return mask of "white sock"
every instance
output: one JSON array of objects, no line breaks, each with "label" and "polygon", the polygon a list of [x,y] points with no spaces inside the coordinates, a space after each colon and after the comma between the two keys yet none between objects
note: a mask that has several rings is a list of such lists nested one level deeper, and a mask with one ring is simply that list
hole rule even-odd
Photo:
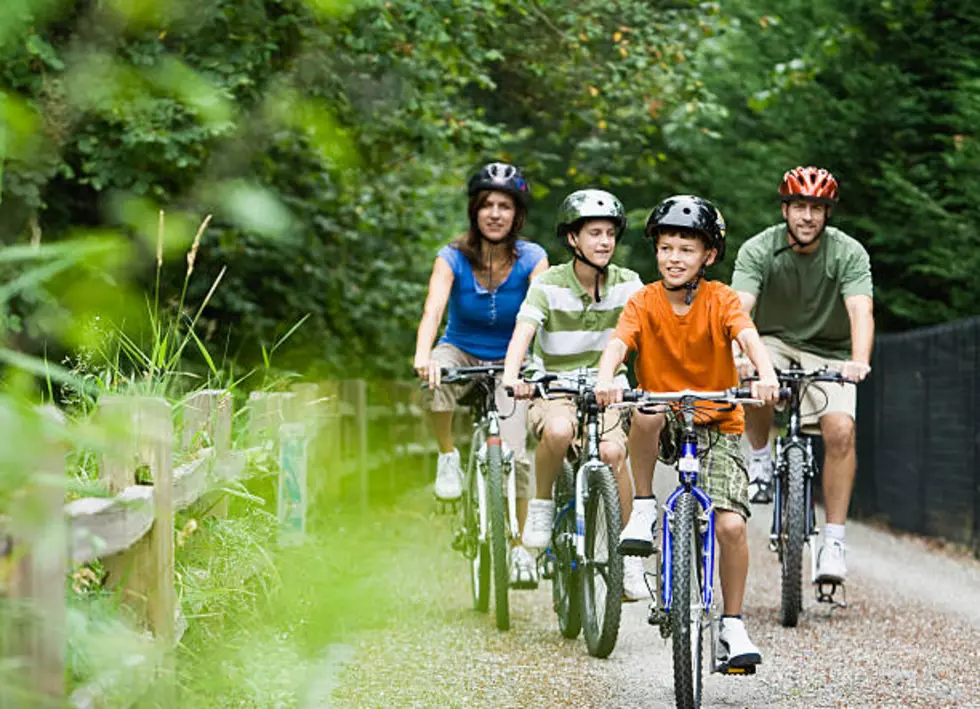
[{"label": "white sock", "polygon": [[836,540],[843,543],[845,539],[845,525],[841,524],[832,524],[828,523],[824,525],[824,536],[825,540]]},{"label": "white sock", "polygon": [[761,448],[757,449],[753,448],[750,443],[751,455],[756,458],[764,458],[768,459],[771,458],[771,451],[768,443]]}]

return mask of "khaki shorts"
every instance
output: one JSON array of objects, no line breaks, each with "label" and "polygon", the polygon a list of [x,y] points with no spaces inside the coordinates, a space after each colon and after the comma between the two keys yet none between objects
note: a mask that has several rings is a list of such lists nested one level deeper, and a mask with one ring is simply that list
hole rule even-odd
[{"label": "khaki shorts", "polygon": [[[856,420],[856,385],[850,384],[824,383],[812,383],[808,388],[801,403],[801,425],[814,432],[818,431],[820,417],[830,413],[844,413]],[[840,370],[843,361],[826,358],[800,350],[787,344],[773,336],[764,336],[762,339],[768,350],[774,366],[779,369],[787,369],[793,361],[804,369],[817,369],[825,366],[833,370]]]},{"label": "khaki shorts", "polygon": [[[725,434],[712,427],[695,426],[699,456],[701,461],[697,484],[711,499],[715,509],[735,512],[747,520],[751,516],[748,491],[749,481],[741,434]],[[664,429],[661,437],[669,436],[671,441],[676,441],[678,431],[682,424],[673,418]],[[676,460],[660,459],[667,464],[676,465]],[[666,448],[661,444],[661,452]]]},{"label": "khaki shorts", "polygon": [[[501,415],[500,423],[501,437],[513,453],[517,496],[521,499],[528,499],[533,490],[530,462],[528,457],[526,443],[527,401],[517,401],[507,394],[502,385],[497,385],[496,396],[497,407]],[[457,400],[473,387],[472,383],[442,385],[434,390],[426,388],[422,389],[422,407],[431,412],[451,412],[455,410]],[[493,364],[502,364],[502,361],[491,362],[480,360],[448,343],[440,343],[432,350],[430,358],[446,368],[466,367]]]},{"label": "khaki shorts", "polygon": [[[570,399],[535,399],[530,404],[527,417],[529,429],[536,439],[540,441],[546,422],[555,418],[561,418],[570,422],[574,431],[574,440],[578,439],[578,414],[576,404]],[[625,452],[627,449],[627,432],[624,424],[626,419],[625,408],[613,408],[600,413],[599,423],[600,441],[618,444]]]}]

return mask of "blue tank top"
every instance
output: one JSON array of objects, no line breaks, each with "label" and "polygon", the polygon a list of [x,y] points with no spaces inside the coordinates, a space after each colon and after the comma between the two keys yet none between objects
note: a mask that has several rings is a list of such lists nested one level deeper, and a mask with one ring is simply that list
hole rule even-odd
[{"label": "blue tank top", "polygon": [[519,239],[516,243],[517,259],[506,279],[490,292],[478,282],[466,257],[452,245],[444,246],[438,253],[449,265],[454,275],[454,279],[448,305],[448,323],[440,343],[448,343],[481,360],[491,361],[504,359],[515,325],[517,314],[528,290],[530,273],[546,255],[542,246]]}]

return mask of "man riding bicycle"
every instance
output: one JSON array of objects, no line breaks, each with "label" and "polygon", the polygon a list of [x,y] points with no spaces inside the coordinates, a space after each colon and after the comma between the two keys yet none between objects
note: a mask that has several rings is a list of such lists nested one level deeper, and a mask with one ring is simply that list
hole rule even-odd
[{"label": "man riding bicycle", "polygon": [[[827,225],[832,207],[838,200],[838,182],[828,170],[812,167],[798,167],[786,172],[779,187],[784,222],[770,227],[745,242],[738,252],[732,282],[746,312],[750,313],[777,369],[787,368],[792,361],[806,369],[823,367],[839,370],[845,379],[857,383],[869,375],[874,332],[872,278],[868,254],[860,243],[842,231]],[[841,584],[846,576],[844,529],[856,468],[855,422],[856,398],[855,386],[823,383],[810,385],[802,405],[802,424],[812,426],[817,423],[824,442],[823,487],[826,520],[824,540],[817,554],[817,580]],[[746,409],[746,432],[751,449],[749,461],[750,492],[753,503],[772,502],[773,465],[768,437],[773,421],[773,407]],[[753,368],[742,355],[735,360],[743,377]]]}]

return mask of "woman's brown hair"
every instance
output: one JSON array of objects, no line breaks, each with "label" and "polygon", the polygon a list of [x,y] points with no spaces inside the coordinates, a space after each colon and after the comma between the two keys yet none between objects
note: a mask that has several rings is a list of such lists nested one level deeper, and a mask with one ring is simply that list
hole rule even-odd
[{"label": "woman's brown hair", "polygon": [[[490,189],[475,193],[469,198],[467,210],[470,224],[469,229],[454,240],[451,245],[464,255],[473,270],[477,272],[485,268],[482,259],[482,244],[483,238],[479,232],[477,219],[479,210],[484,206],[491,193]],[[509,256],[509,263],[517,261],[517,241],[526,221],[526,211],[519,201],[513,195],[507,194],[513,202],[515,210],[513,223],[507,236],[502,243]]]}]

